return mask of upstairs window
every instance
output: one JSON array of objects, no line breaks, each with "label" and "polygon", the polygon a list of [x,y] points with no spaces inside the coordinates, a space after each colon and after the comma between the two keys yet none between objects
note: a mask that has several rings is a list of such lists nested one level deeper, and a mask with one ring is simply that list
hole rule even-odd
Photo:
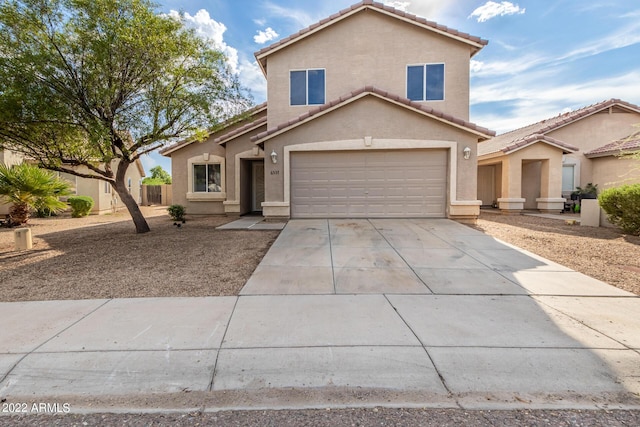
[{"label": "upstairs window", "polygon": [[428,64],[424,65],[412,65],[407,67],[407,98],[413,101],[440,101],[444,100],[444,64]]},{"label": "upstairs window", "polygon": [[325,70],[321,69],[309,69],[311,70],[293,71],[290,72],[290,105],[294,106],[315,105],[321,105],[325,103]]}]

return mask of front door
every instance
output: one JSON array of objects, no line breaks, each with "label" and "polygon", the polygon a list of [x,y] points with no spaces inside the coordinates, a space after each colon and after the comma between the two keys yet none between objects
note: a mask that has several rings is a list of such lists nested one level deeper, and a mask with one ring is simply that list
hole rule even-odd
[{"label": "front door", "polygon": [[252,162],[252,211],[262,211],[262,204],[265,200],[264,179],[264,164],[262,161]]}]

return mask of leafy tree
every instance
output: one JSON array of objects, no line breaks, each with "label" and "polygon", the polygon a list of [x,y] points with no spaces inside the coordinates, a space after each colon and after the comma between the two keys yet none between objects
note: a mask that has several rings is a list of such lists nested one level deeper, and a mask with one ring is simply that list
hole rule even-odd
[{"label": "leafy tree", "polygon": [[131,214],[137,233],[149,231],[148,224],[126,186],[125,175],[127,168],[141,156],[175,140],[194,136],[202,138],[206,131],[248,107],[248,102],[234,75],[230,72],[223,54],[210,43],[198,37],[179,20],[157,13],[149,0],[3,0],[0,4],[0,135],[0,148],[22,153],[48,169],[109,182]]},{"label": "leafy tree", "polygon": [[68,206],[59,200],[59,197],[70,195],[71,184],[57,177],[54,173],[26,163],[10,166],[0,164],[0,195],[5,197],[7,203],[12,203],[9,213],[11,221],[20,224],[24,224],[28,222],[31,210],[45,210],[56,212],[64,209]]},{"label": "leafy tree", "polygon": [[172,184],[172,179],[168,172],[163,169],[160,165],[150,168],[151,173],[151,177],[147,177],[143,179],[142,183],[146,185],[153,185]]}]

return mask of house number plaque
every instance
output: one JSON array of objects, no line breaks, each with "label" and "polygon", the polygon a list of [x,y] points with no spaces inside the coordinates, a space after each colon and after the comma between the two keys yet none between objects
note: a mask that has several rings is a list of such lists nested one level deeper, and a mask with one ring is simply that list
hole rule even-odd
[{"label": "house number plaque", "polygon": [[272,175],[279,175],[279,172],[281,171],[277,170],[273,170],[269,173]]}]

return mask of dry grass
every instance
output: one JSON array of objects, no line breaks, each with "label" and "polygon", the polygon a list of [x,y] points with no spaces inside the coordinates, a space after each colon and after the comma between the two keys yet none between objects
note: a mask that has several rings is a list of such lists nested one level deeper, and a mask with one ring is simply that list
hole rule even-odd
[{"label": "dry grass", "polygon": [[640,295],[640,237],[626,235],[617,229],[588,227],[577,225],[567,225],[564,221],[530,216],[508,216],[483,211],[476,228],[495,237],[617,287]]},{"label": "dry grass", "polygon": [[164,207],[144,208],[152,232],[140,235],[136,234],[128,213],[73,219],[67,216],[30,220],[34,243],[34,250],[14,253],[13,229],[0,229],[0,301],[80,299],[106,298],[237,295],[277,236],[278,231],[216,230],[216,226],[229,222],[230,218],[217,216],[191,218],[179,229],[173,225]]}]

